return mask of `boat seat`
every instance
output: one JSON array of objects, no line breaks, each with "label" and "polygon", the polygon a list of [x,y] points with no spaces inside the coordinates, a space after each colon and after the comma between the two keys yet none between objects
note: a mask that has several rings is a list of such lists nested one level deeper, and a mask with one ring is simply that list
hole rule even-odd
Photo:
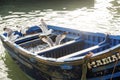
[{"label": "boat seat", "polygon": [[78,56],[85,55],[85,53],[87,53],[91,51],[96,50],[96,49],[104,47],[109,45],[109,43],[105,43],[103,44],[99,44],[88,48],[74,53],[73,54],[69,54],[65,56],[63,56],[57,59],[58,61],[67,59],[73,57]]},{"label": "boat seat", "polygon": [[[76,52],[82,49],[83,49],[84,41],[85,40],[78,40],[74,41],[70,41],[64,44],[55,46],[48,49],[46,49],[42,51],[36,53],[36,54],[41,55],[47,57],[57,58],[63,56],[70,54],[74,52]],[[80,46],[82,47],[79,47]]]}]

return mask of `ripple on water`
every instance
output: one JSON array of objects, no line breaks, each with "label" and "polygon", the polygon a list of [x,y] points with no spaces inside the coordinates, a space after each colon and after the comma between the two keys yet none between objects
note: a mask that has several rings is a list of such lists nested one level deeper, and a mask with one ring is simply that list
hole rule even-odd
[{"label": "ripple on water", "polygon": [[12,80],[7,77],[8,75],[7,70],[8,72],[8,68],[7,68],[5,63],[4,62],[3,57],[4,59],[3,55],[1,55],[2,54],[4,53],[0,53],[0,75],[0,80]]}]

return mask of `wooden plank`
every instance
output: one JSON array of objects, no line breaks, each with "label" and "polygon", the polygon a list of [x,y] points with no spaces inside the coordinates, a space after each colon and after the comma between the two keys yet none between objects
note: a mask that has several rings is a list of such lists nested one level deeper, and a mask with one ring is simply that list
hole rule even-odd
[{"label": "wooden plank", "polygon": [[105,46],[109,44],[105,44],[101,45],[96,45],[86,49],[79,51],[75,53],[71,54],[58,58],[57,59],[58,61],[62,61],[71,57],[72,57],[82,54],[86,52],[90,52],[89,51],[97,49],[104,46]]}]

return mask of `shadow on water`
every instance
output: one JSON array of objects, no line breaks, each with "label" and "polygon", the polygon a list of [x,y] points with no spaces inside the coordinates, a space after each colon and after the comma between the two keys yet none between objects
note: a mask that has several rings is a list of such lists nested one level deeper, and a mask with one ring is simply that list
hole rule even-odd
[{"label": "shadow on water", "polygon": [[21,72],[23,71],[18,67],[19,66],[15,64],[15,63],[11,58],[7,52],[5,58],[4,62],[6,66],[8,69],[7,71],[8,75],[7,77],[10,79],[15,80],[22,80],[20,79],[25,80],[30,80],[26,75],[25,77],[25,73]]},{"label": "shadow on water", "polygon": [[50,9],[59,11],[68,10],[66,11],[71,10],[76,10],[74,9],[85,7],[90,8],[94,6],[94,0],[1,0],[2,4],[1,2],[0,10],[1,10],[0,14],[4,14],[10,12],[8,11],[23,12],[28,12],[36,10],[39,10]]}]

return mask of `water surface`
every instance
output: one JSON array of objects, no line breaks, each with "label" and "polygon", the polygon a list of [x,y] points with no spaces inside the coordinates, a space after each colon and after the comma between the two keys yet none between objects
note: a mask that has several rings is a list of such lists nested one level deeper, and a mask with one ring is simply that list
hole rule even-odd
[{"label": "water surface", "polygon": [[[87,31],[97,32],[101,32],[105,33],[108,32],[112,34],[119,35],[120,35],[120,0],[39,0],[14,0],[16,1],[8,0],[0,0],[3,2],[0,2],[0,33],[4,32],[3,31],[2,29],[6,26],[11,28],[16,29],[15,25],[27,27],[34,25],[40,25],[40,19],[43,18],[46,22],[48,24],[61,26],[71,28]],[[29,80],[29,79],[19,68],[6,52],[5,52],[1,42],[0,43],[0,50],[1,48],[0,55],[0,80]]]}]

